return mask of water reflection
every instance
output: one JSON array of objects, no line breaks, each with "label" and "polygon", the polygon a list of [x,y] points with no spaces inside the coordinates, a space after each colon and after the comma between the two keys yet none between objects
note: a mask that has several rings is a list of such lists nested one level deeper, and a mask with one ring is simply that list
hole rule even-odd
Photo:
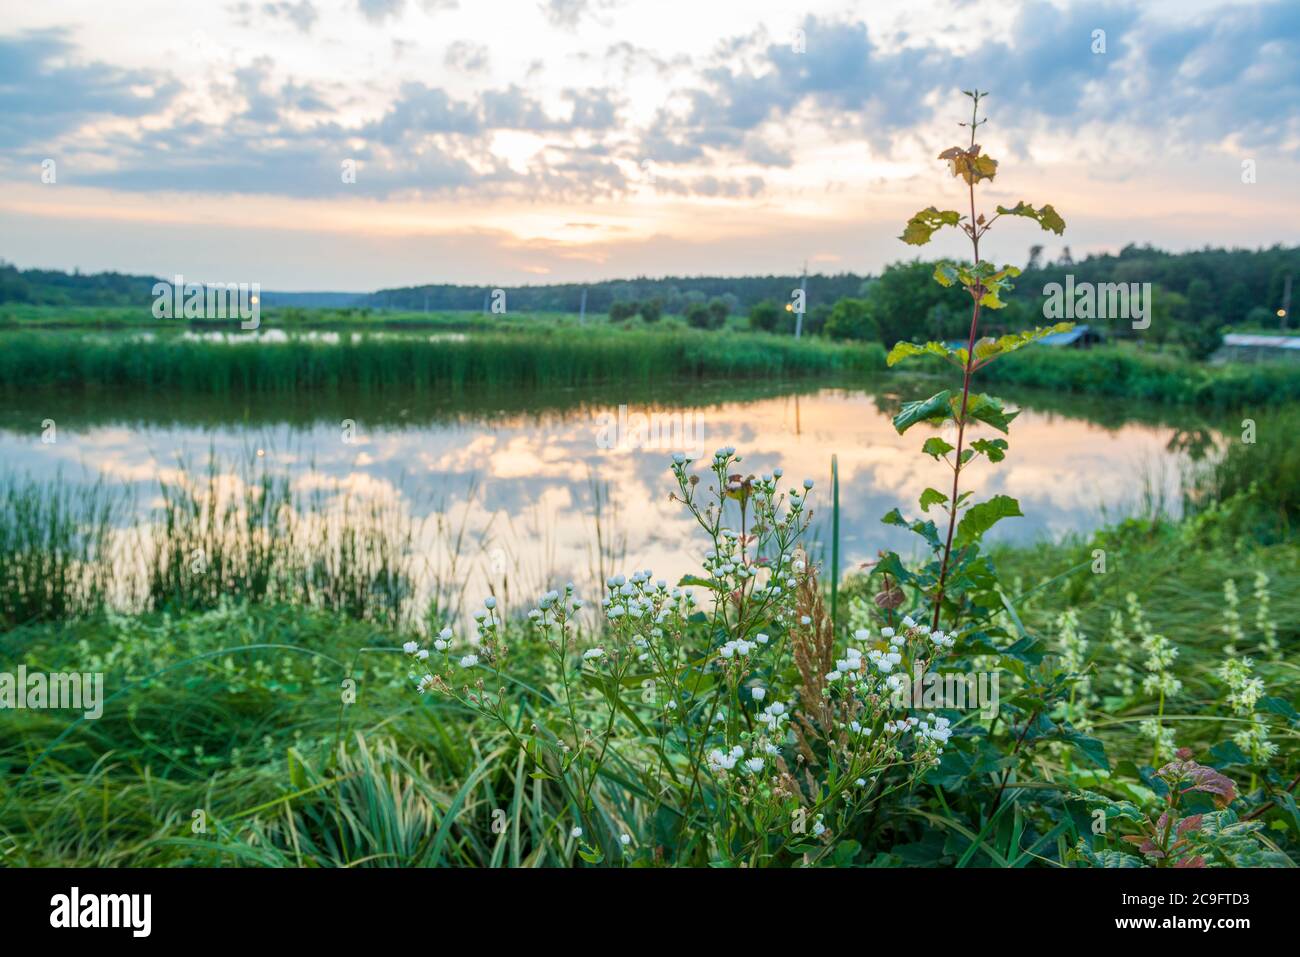
[{"label": "water reflection", "polygon": [[[51,399],[55,412],[10,407],[0,419],[0,464],[39,479],[107,480],[133,490],[138,516],[157,505],[159,477],[183,481],[184,467],[201,471],[210,453],[231,464],[261,450],[260,464],[290,477],[296,492],[358,502],[384,502],[420,524],[418,540],[433,575],[446,574],[449,548],[461,551],[457,575],[474,598],[492,581],[521,597],[570,578],[589,590],[595,577],[631,565],[671,579],[696,568],[706,545],[679,505],[669,501],[671,442],[602,441],[602,426],[625,402],[628,415],[690,411],[702,429],[706,449],[735,445],[754,474],[782,467],[788,480],[815,479],[818,527],[824,535],[831,455],[839,456],[844,567],[869,559],[883,546],[912,551],[913,536],[878,521],[891,508],[915,515],[917,498],[927,486],[944,486],[947,468],[919,454],[925,426],[899,437],[888,419],[900,396],[857,389],[804,386],[793,391],[721,385],[630,402],[615,394],[577,397],[485,396],[477,409],[421,395],[379,407],[338,397],[322,404],[225,404],[205,398],[201,413],[170,402],[162,408],[146,399],[108,403]],[[972,468],[964,485],[980,498],[1002,492],[1019,498],[1026,517],[1000,523],[991,538],[1021,542],[1084,531],[1156,494],[1176,508],[1178,476],[1191,436],[1203,433],[1202,424],[1144,421],[1107,403],[1105,424],[1030,402],[1015,423],[1006,461]],[[57,442],[42,444],[39,424],[47,414],[58,422]]]}]

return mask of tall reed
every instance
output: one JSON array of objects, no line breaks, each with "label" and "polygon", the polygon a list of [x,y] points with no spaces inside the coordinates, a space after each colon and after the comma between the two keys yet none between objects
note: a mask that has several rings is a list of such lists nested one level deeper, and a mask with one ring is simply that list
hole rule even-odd
[{"label": "tall reed", "polygon": [[694,380],[723,377],[780,378],[884,368],[884,354],[879,344],[848,346],[754,334],[707,333],[690,330],[655,332],[595,329],[578,331],[488,333],[457,337],[429,337],[366,335],[333,343],[307,339],[222,341],[180,339],[94,338],[63,334],[7,334],[0,355],[0,390],[52,387],[67,389],[132,389],[221,395],[241,393],[289,395],[306,391],[384,393],[414,388],[442,394],[487,388],[575,387],[614,382],[632,385],[677,379]]},{"label": "tall reed", "polygon": [[0,480],[0,626],[6,629],[29,623],[58,620],[87,613],[101,606],[113,587],[110,532],[127,504],[124,493],[102,483],[79,489],[63,483],[61,477],[49,485],[12,475]]}]

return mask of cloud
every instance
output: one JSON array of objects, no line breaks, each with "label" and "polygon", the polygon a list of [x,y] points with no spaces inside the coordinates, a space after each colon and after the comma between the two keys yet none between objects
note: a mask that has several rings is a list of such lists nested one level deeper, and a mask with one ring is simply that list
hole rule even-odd
[{"label": "cloud", "polygon": [[51,29],[0,38],[0,142],[5,150],[46,142],[77,129],[95,118],[108,116],[132,119],[154,114],[170,103],[181,89],[176,80],[159,73],[117,68],[103,63],[76,63],[75,48],[66,38],[66,30]]},{"label": "cloud", "polygon": [[709,198],[746,199],[754,198],[763,192],[765,185],[763,179],[757,175],[741,178],[721,178],[710,175],[705,176],[686,179],[657,177],[655,181],[656,190],[669,194],[683,196],[695,196]]},{"label": "cloud", "polygon": [[311,0],[301,0],[297,3],[287,2],[268,2],[263,4],[263,12],[274,18],[281,18],[287,20],[303,33],[308,33],[320,15]]},{"label": "cloud", "polygon": [[430,133],[446,133],[469,134],[480,132],[484,127],[478,110],[471,104],[455,101],[442,89],[430,87],[422,83],[411,82],[402,85],[398,98],[391,105],[382,118],[360,129],[361,136],[389,145],[422,138]]},{"label": "cloud", "polygon": [[[975,82],[992,92],[1000,129],[1077,129],[1089,123],[1126,124],[1183,150],[1200,150],[1206,141],[1236,135],[1260,145],[1296,144],[1300,133],[1295,105],[1300,101],[1300,7],[1282,2],[1218,11],[1174,25],[1147,19],[1134,6],[1085,2],[1066,7],[1033,0],[1022,5],[1010,29],[962,55],[931,44],[882,48],[863,23],[807,17],[801,26],[807,42],[802,53],[789,41],[773,42],[761,32],[729,38],[707,63],[698,66],[694,82],[674,90],[677,105],[662,108],[642,136],[643,154],[662,162],[699,162],[710,150],[734,153],[760,165],[787,165],[788,151],[754,134],[768,123],[794,123],[797,110],[810,110],[820,128],[845,139],[864,139],[888,155],[891,137],[934,119],[933,103],[949,104],[943,97]],[[1105,31],[1106,53],[1093,52],[1095,30]]]},{"label": "cloud", "polygon": [[671,163],[700,159],[707,150],[737,151],[759,165],[788,166],[789,153],[784,143],[764,144],[752,133],[768,122],[790,121],[798,107],[812,107],[830,129],[840,128],[854,136],[893,132],[911,126],[918,118],[918,105],[934,83],[934,70],[947,56],[938,50],[906,48],[896,52],[883,52],[873,43],[864,23],[807,17],[802,25],[804,45],[799,49],[789,40],[773,43],[762,31],[724,41],[712,62],[699,70],[699,84],[678,90],[676,100],[685,105],[662,108],[651,125],[644,140],[646,156]]},{"label": "cloud", "polygon": [[583,14],[587,12],[590,6],[589,0],[547,0],[540,5],[544,16],[555,27],[571,28],[575,27]]},{"label": "cloud", "polygon": [[618,122],[617,117],[618,104],[612,91],[608,89],[596,89],[588,90],[568,89],[563,92],[563,97],[573,104],[573,110],[566,125],[571,129],[606,130],[615,128]]},{"label": "cloud", "polygon": [[468,41],[458,40],[449,45],[444,56],[444,63],[449,67],[468,73],[475,73],[483,71],[488,68],[490,57],[489,51],[486,46]]},{"label": "cloud", "polygon": [[[997,132],[1025,145],[1044,135],[1078,136],[1081,150],[1196,154],[1224,143],[1300,156],[1300,6],[1283,2],[1221,8],[1171,21],[1132,5],[1085,0],[1063,6],[1027,0],[997,33],[955,47],[941,34],[877,33],[852,17],[810,15],[801,20],[802,45],[758,27],[723,38],[708,52],[689,56],[626,42],[593,45],[594,52],[551,57],[541,78],[523,60],[492,59],[493,41],[452,41],[442,62],[455,73],[448,87],[402,68],[362,89],[346,88],[330,74],[287,75],[280,63],[255,51],[211,86],[188,77],[188,89],[166,69],[127,68],[87,59],[62,29],[0,36],[0,162],[11,164],[71,151],[92,161],[74,166],[69,180],[131,190],[162,189],[333,197],[339,190],[339,163],[351,157],[363,165],[354,191],[374,196],[471,192],[580,198],[618,194],[632,187],[623,171],[648,160],[658,168],[656,190],[676,195],[742,199],[765,191],[768,170],[791,170],[808,155],[798,145],[810,138],[867,147],[877,159],[915,149],[915,133],[958,112],[953,94],[976,79],[993,94],[989,104]],[[321,12],[312,0],[281,0],[242,8],[327,39],[334,11]],[[551,0],[545,15],[561,29],[610,6],[605,0]],[[357,9],[376,24],[407,12],[405,0],[358,0]],[[491,67],[514,70],[515,82],[486,86]],[[504,138],[514,153],[508,159],[493,152],[505,131],[533,136]],[[422,0],[425,12],[446,9],[447,0]],[[1097,30],[1105,30],[1106,52],[1093,53]],[[653,99],[634,92],[635,83],[654,85]],[[190,110],[191,100],[215,100],[211,109]]]},{"label": "cloud", "polygon": [[400,16],[405,6],[405,0],[357,0],[357,4],[360,11],[366,19],[373,23],[381,23],[387,18]]}]

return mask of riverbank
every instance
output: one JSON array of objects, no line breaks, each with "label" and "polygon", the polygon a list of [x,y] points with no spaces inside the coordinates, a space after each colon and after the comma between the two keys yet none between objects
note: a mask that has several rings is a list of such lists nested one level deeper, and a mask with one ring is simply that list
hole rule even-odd
[{"label": "riverbank", "polygon": [[[854,344],[729,330],[704,332],[668,322],[658,327],[622,326],[601,322],[582,327],[563,316],[555,322],[524,326],[513,320],[488,321],[467,331],[431,326],[432,331],[360,332],[351,328],[322,332],[265,332],[260,336],[51,331],[0,332],[0,393],[66,392],[211,396],[394,395],[403,392],[446,396],[521,390],[591,389],[616,385],[634,388],[669,382],[840,380],[884,386],[916,380],[917,371],[887,370],[879,343]],[[980,374],[995,388],[1034,388],[1061,394],[1141,400],[1167,406],[1223,411],[1300,402],[1300,375],[1289,362],[1208,365],[1124,346],[1082,351],[1035,346],[989,364]],[[936,361],[912,367],[922,373],[941,369]]]}]

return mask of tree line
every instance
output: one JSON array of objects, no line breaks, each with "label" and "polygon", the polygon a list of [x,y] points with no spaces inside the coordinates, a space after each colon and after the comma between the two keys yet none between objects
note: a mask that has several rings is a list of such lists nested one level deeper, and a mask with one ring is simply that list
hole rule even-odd
[{"label": "tree line", "polygon": [[[1261,329],[1295,328],[1293,314],[1280,318],[1288,275],[1300,299],[1300,247],[1274,246],[1263,250],[1207,249],[1177,253],[1132,244],[1113,254],[1092,254],[1075,261],[1066,247],[1049,262],[1042,247],[1031,247],[1014,291],[1004,297],[1007,307],[988,317],[991,335],[1042,324],[1044,293],[1051,283],[1137,283],[1151,283],[1153,316],[1143,341],[1180,344],[1199,355],[1213,350],[1225,326]],[[607,315],[614,321],[656,322],[675,315],[695,327],[709,329],[738,324],[769,333],[793,333],[798,318],[792,296],[804,278],[792,276],[638,278],[597,282],[504,287],[509,313],[549,312],[576,313],[584,303],[588,315]],[[901,339],[964,337],[969,307],[960,288],[945,288],[931,281],[932,264],[914,259],[892,264],[876,277],[851,273],[807,275],[803,333],[839,339],[879,341],[889,346]],[[128,306],[150,302],[156,277],[16,268],[0,261],[0,302],[77,306]],[[268,307],[285,298],[285,305],[403,311],[480,311],[488,308],[493,290],[482,286],[432,284],[357,294],[323,293],[263,294]],[[1129,324],[1101,320],[1096,323],[1115,337],[1130,334]]]}]

